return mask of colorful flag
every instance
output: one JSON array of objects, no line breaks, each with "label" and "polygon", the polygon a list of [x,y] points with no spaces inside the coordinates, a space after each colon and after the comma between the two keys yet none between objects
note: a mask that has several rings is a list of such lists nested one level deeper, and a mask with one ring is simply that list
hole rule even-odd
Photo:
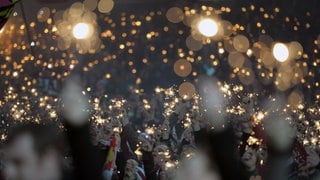
[{"label": "colorful flag", "polygon": [[0,29],[2,28],[7,21],[13,10],[14,6],[19,0],[0,0]]},{"label": "colorful flag", "polygon": [[106,159],[104,166],[104,170],[110,170],[114,167],[116,156],[117,151],[116,149],[117,145],[116,138],[114,135],[111,137],[109,149]]}]

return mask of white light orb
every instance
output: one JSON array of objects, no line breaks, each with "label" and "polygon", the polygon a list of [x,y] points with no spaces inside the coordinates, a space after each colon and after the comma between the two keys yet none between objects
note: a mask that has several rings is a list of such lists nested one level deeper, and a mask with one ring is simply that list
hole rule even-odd
[{"label": "white light orb", "polygon": [[73,29],[73,36],[77,39],[84,39],[88,38],[88,37],[90,33],[90,28],[88,24],[84,23],[79,23],[75,25]]},{"label": "white light orb", "polygon": [[216,21],[212,19],[207,18],[205,19],[200,20],[199,24],[198,25],[198,29],[202,35],[209,37],[212,37],[216,35],[218,31],[218,25]]},{"label": "white light orb", "polygon": [[289,55],[289,50],[287,46],[285,44],[281,43],[276,43],[273,47],[273,55],[277,61],[278,60],[280,62],[284,62],[288,59]]}]

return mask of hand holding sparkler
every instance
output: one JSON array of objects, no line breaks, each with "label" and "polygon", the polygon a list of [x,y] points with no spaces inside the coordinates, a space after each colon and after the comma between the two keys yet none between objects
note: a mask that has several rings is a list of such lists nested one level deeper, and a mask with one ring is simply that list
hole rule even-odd
[{"label": "hand holding sparkler", "polygon": [[141,142],[141,146],[140,146],[143,151],[148,152],[152,152],[153,148],[153,145],[151,137],[147,134],[146,133],[142,133],[139,135],[139,139]]}]

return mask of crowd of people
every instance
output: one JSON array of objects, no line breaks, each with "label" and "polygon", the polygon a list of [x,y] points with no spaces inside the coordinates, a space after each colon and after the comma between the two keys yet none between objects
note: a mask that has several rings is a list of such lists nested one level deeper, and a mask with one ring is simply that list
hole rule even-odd
[{"label": "crowd of people", "polygon": [[[195,99],[187,100],[180,98],[170,113],[165,108],[166,100],[164,92],[153,94],[151,100],[147,106],[141,94],[134,93],[126,99],[118,97],[109,102],[97,101],[100,107],[89,113],[83,109],[89,108],[86,97],[81,93],[81,88],[69,80],[61,94],[62,104],[59,114],[59,121],[54,123],[44,120],[37,122],[22,122],[14,124],[2,148],[1,165],[1,171],[4,179],[125,179],[231,179],[241,179],[245,180],[260,179],[280,180],[311,179],[319,179],[319,149],[315,146],[305,146],[297,139],[295,131],[278,124],[282,128],[271,127],[271,134],[268,123],[255,123],[254,110],[255,103],[251,97],[243,96],[240,103],[247,112],[237,116],[225,116],[226,121],[222,124],[220,128],[209,119],[214,117],[207,116],[202,107],[195,108]],[[276,131],[285,131],[283,135]]]},{"label": "crowd of people", "polygon": [[[102,30],[109,31],[113,35],[100,37],[108,49],[82,58],[78,53],[57,51],[54,54],[51,48],[33,49],[40,63],[35,65],[34,61],[21,62],[21,70],[2,77],[0,89],[4,93],[0,100],[1,126],[0,179],[56,180],[61,179],[106,180],[116,179],[149,180],[165,179],[186,180],[200,179],[243,180],[277,180],[320,179],[320,149],[317,145],[317,135],[302,126],[316,123],[319,114],[315,117],[303,117],[307,123],[302,122],[288,121],[281,110],[272,113],[272,107],[265,108],[268,114],[257,114],[256,110],[260,100],[246,94],[230,94],[238,100],[230,103],[235,107],[232,113],[219,115],[228,109],[222,105],[223,110],[220,114],[212,111],[219,111],[217,103],[203,102],[207,98],[196,95],[188,100],[180,96],[168,86],[188,81],[195,83],[202,76],[240,83],[238,79],[231,79],[232,68],[228,66],[228,53],[219,53],[215,43],[207,44],[199,51],[191,51],[186,45],[185,40],[189,34],[189,28],[182,23],[178,24],[168,23],[165,13],[168,7],[156,10],[145,10],[145,7],[139,7],[142,11],[137,14],[119,11],[108,16],[99,15]],[[245,31],[240,32],[249,37],[252,44],[261,37],[261,28],[255,28],[259,22],[267,32],[273,34],[276,39],[287,41],[292,39],[302,41],[313,42],[318,32],[317,28],[300,27],[302,32],[312,34],[307,37],[298,35],[292,27],[301,22],[320,22],[316,15],[318,3],[314,0],[312,9],[299,7],[305,2],[293,0],[294,8],[286,8],[291,1],[287,0],[280,4],[275,0],[263,9],[260,3],[255,4],[234,2],[231,9],[234,13],[223,13],[222,18],[229,19],[232,24],[244,25]],[[193,75],[183,78],[176,76],[173,71],[174,61],[182,58],[189,58],[196,61],[192,64]],[[277,90],[269,87],[273,86],[273,78],[266,84],[260,83],[257,76],[257,84],[245,87],[265,97]],[[45,45],[57,35],[53,32],[35,36]],[[197,1],[184,2],[177,1],[174,6],[201,8]],[[313,50],[318,44],[311,43],[303,50],[313,58],[317,58],[318,54]],[[12,59],[26,56],[29,52],[12,48]],[[318,89],[298,84],[303,91],[313,95],[317,95]],[[254,69],[259,64],[252,55],[244,65]],[[1,55],[7,72],[15,67],[14,63]],[[73,79],[62,84],[64,79],[76,73],[82,77],[81,82]],[[305,96],[306,105],[317,104],[314,97]],[[315,138],[315,143],[303,143],[305,134]],[[304,79],[311,85],[319,78],[311,76]],[[295,10],[307,15],[299,19],[295,17]],[[0,17],[0,27],[9,17],[6,12],[5,18]],[[317,72],[317,66],[309,64],[310,72]],[[211,86],[207,93],[214,94],[215,89]],[[47,27],[42,24],[40,28],[44,31]],[[14,43],[7,41],[9,48]],[[260,2],[264,5],[270,1]],[[266,116],[261,119],[257,115]],[[211,66],[215,61],[217,66]],[[275,20],[272,15],[280,20]],[[67,76],[62,78],[57,75]],[[7,1],[13,3],[18,1]]]}]

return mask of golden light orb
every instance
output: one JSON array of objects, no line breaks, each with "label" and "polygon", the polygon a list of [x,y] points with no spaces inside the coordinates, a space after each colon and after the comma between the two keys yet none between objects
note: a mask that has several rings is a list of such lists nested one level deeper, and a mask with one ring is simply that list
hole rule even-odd
[{"label": "golden light orb", "polygon": [[169,21],[173,23],[177,23],[181,22],[184,18],[184,12],[178,7],[173,7],[171,8],[167,11],[166,16]]},{"label": "golden light orb", "polygon": [[108,13],[113,9],[114,5],[114,1],[112,0],[100,0],[98,4],[98,8],[99,12],[104,13]]},{"label": "golden light orb", "polygon": [[181,59],[177,61],[174,64],[174,70],[175,74],[176,74],[181,77],[186,77],[190,74],[192,70],[192,66],[191,63],[184,59]]},{"label": "golden light orb", "polygon": [[196,92],[196,90],[193,84],[189,82],[186,82],[182,83],[179,87],[179,96],[184,99],[187,100],[191,99],[195,94]]}]

